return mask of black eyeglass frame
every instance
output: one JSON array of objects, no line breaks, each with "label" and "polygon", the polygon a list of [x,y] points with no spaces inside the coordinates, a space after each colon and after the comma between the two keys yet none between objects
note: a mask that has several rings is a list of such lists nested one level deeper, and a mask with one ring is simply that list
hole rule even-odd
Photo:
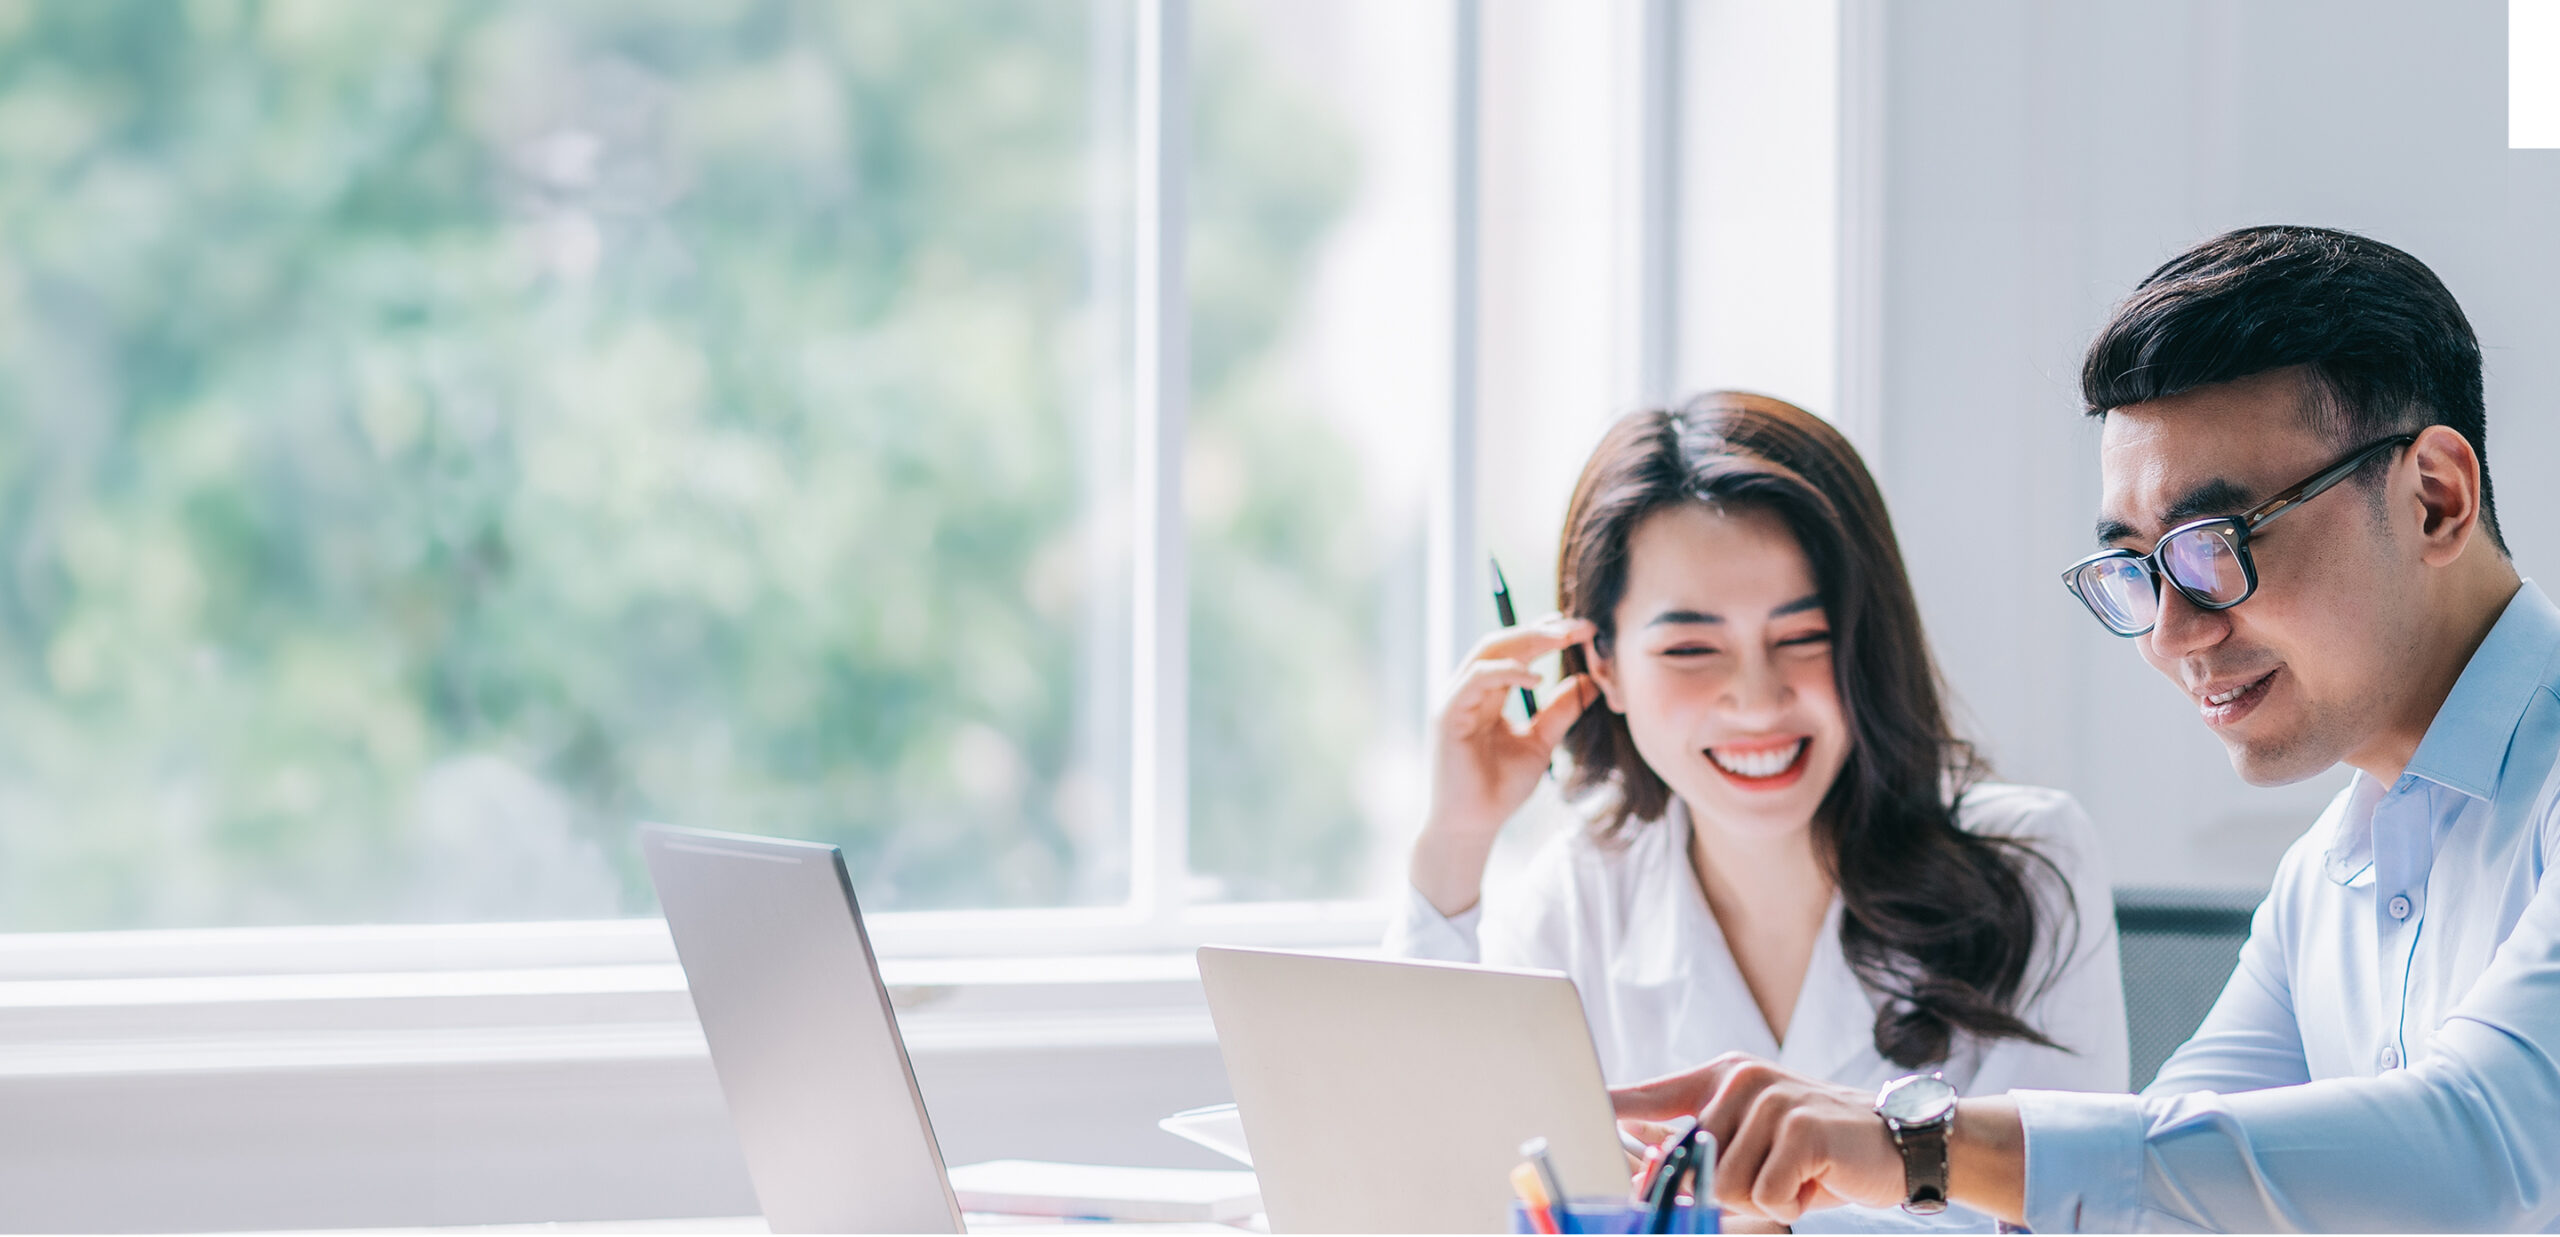
[{"label": "black eyeglass frame", "polygon": [[[2121,548],[2103,550],[2072,564],[2061,575],[2066,588],[2111,632],[2126,639],[2143,635],[2156,628],[2161,586],[2164,580],[2191,604],[2205,611],[2221,611],[2237,606],[2255,594],[2259,581],[2249,543],[2252,534],[2273,519],[2307,502],[2354,473],[2378,453],[2412,444],[2422,431],[2412,431],[2376,440],[2353,450],[2329,466],[2240,515],[2209,517],[2184,523],[2163,534],[2147,554]],[[2181,536],[2216,526],[2227,526],[2222,534],[2241,570],[2246,585],[2237,598],[2217,603],[2175,578],[2160,557],[2162,548]],[[2154,589],[2155,609],[2152,622],[2132,631],[2122,630],[2080,586],[2085,573],[2096,564],[2121,558],[2139,563]]]}]

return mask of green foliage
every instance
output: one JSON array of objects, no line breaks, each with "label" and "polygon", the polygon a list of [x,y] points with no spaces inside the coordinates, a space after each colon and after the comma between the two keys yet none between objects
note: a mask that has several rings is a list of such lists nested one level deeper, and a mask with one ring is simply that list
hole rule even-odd
[{"label": "green foliage", "polygon": [[[1126,640],[1107,523],[1126,412],[1104,399],[1120,309],[1097,296],[1095,236],[1122,226],[1095,170],[1124,125],[1095,51],[1125,17],[1106,0],[460,2],[0,0],[0,863],[0,927],[20,929],[581,916],[644,910],[648,891],[626,839],[635,819],[792,834],[844,843],[874,908],[1113,902],[1127,895],[1114,680],[1091,652]],[[1338,445],[1272,407],[1268,357],[1353,171],[1345,144],[1230,41],[1201,81],[1202,221],[1194,249],[1200,432],[1254,460],[1233,520],[1200,534],[1194,632],[1203,862],[1242,894],[1338,893],[1362,829],[1347,787],[1372,606]]]},{"label": "green foliage", "polygon": [[1297,306],[1295,294],[1274,294],[1306,280],[1309,256],[1342,215],[1359,172],[1356,148],[1314,101],[1280,90],[1238,89],[1258,68],[1251,12],[1241,0],[1196,5],[1190,284],[1194,394],[1191,435],[1190,862],[1212,894],[1244,900],[1357,896],[1377,830],[1356,791],[1381,742],[1419,718],[1403,681],[1418,659],[1419,614],[1390,605],[1399,584],[1417,599],[1423,554],[1416,529],[1368,526],[1358,455],[1306,402],[1274,345]]}]

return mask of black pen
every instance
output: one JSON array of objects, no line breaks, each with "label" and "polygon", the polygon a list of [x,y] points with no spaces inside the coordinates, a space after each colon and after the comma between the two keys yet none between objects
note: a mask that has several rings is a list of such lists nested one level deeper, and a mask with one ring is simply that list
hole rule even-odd
[{"label": "black pen", "polygon": [[[1701,1126],[1692,1129],[1688,1137],[1691,1154],[1687,1170],[1690,1184],[1689,1193],[1693,1208],[1702,1209],[1709,1205],[1707,1193],[1711,1186],[1718,1150],[1718,1143],[1712,1134]],[[1657,1231],[1670,1232],[1669,1213],[1665,1213],[1665,1224]],[[1675,1183],[1673,1198],[1675,1209],[1679,1192]]]},{"label": "black pen", "polygon": [[[1499,621],[1504,628],[1517,627],[1517,622],[1507,583],[1497,560],[1489,556],[1494,582],[1494,600]],[[1528,687],[1522,687],[1518,689],[1528,720],[1535,720],[1538,709],[1533,692]]]},{"label": "black pen", "polygon": [[1685,1134],[1675,1140],[1654,1180],[1651,1196],[1645,1200],[1647,1215],[1640,1233],[1667,1233],[1676,1205],[1678,1184],[1693,1162],[1696,1144]]},{"label": "black pen", "polygon": [[1649,1208],[1655,1195],[1654,1189],[1671,1151],[1685,1142],[1696,1126],[1696,1117],[1683,1115],[1662,1127],[1669,1132],[1659,1145],[1647,1145],[1646,1168],[1638,1184],[1637,1197],[1640,1204]]}]

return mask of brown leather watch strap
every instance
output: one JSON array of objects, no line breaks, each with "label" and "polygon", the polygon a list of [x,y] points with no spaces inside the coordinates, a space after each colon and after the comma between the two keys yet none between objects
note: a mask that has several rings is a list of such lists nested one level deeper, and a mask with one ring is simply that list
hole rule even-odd
[{"label": "brown leather watch strap", "polygon": [[1903,1209],[1913,1214],[1933,1215],[1944,1211],[1948,1204],[1948,1135],[1951,1119],[1917,1126],[1900,1126],[1890,1121],[1886,1122],[1901,1153],[1905,1171],[1906,1193]]}]

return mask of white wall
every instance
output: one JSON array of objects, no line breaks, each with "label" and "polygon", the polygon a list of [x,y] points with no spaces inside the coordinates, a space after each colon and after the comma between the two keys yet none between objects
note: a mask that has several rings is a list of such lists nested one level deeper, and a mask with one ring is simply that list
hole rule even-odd
[{"label": "white wall", "polygon": [[2113,302],[2178,249],[2228,227],[2283,221],[2352,228],[2405,248],[2436,269],[2468,311],[2486,349],[2492,474],[2508,539],[2527,575],[2560,557],[2560,500],[2541,479],[2560,450],[2551,414],[2560,376],[2560,152],[2506,150],[2505,5],[2489,0],[2419,5],[2383,0],[2128,1],[2062,4],[1972,0],[1884,6],[1881,424],[1884,481],[1942,664],[2004,775],[2076,791],[2106,835],[2118,883],[2264,884],[2281,850],[2344,780],[2338,773],[2278,791],[2246,788],[2179,695],[2068,600],[2057,570],[2090,549],[2096,490],[2094,427],[2080,416],[2075,380],[2082,348]]},{"label": "white wall", "polygon": [[1680,290],[1677,375],[1683,392],[1741,388],[1774,395],[1843,424],[1837,387],[1838,253],[1840,182],[1840,6],[1799,0],[1687,0],[1681,23],[1685,75],[1681,96]]}]

